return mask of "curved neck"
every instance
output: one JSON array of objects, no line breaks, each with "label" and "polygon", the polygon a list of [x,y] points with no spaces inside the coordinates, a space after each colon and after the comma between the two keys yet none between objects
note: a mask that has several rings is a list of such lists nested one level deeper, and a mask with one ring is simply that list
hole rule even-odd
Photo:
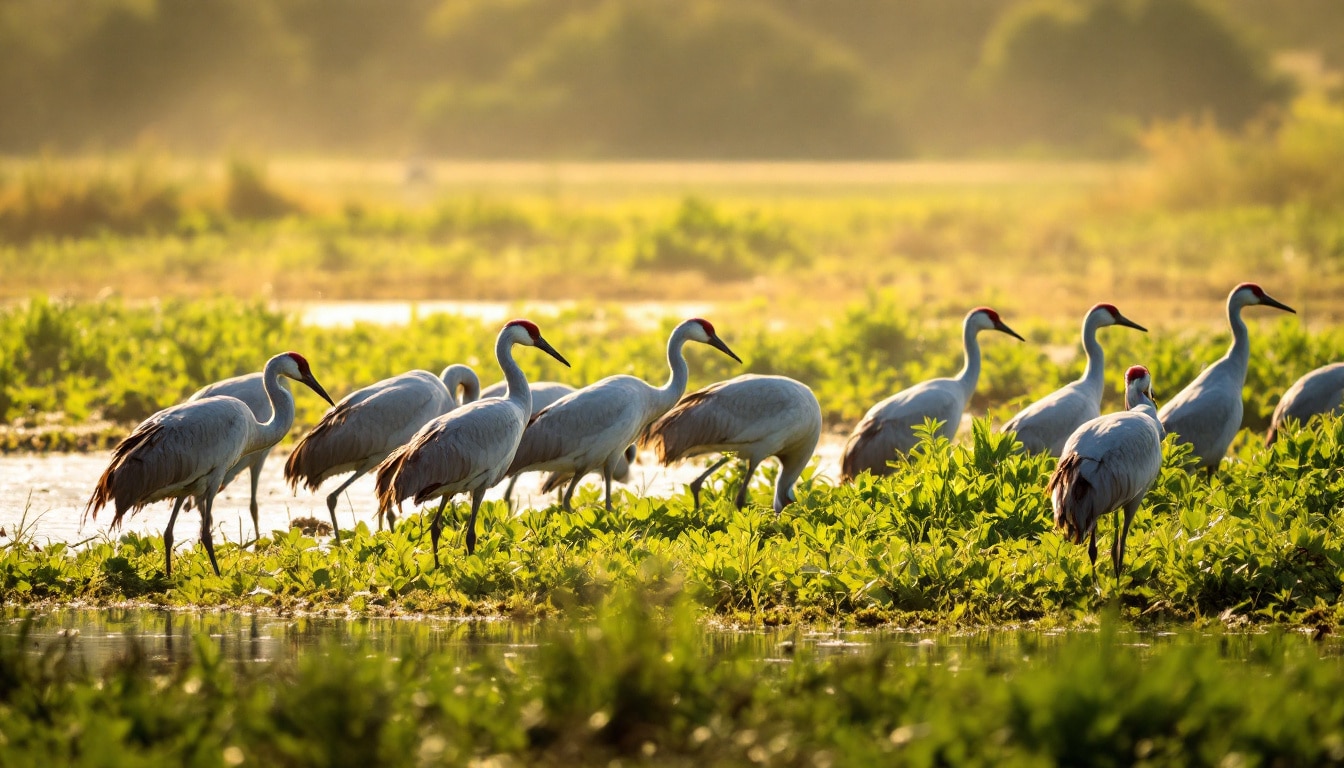
[{"label": "curved neck", "polygon": [[1224,358],[1236,364],[1241,372],[1243,380],[1245,375],[1249,360],[1249,341],[1247,327],[1241,316],[1242,304],[1234,301],[1234,297],[1230,297],[1227,306],[1228,321],[1231,328],[1233,339],[1230,347]]},{"label": "curved neck", "polygon": [[1155,404],[1141,387],[1131,386],[1126,391],[1126,406],[1129,410],[1136,411],[1150,418],[1157,426],[1159,436],[1165,437],[1165,430],[1162,424]]},{"label": "curved neck", "polygon": [[978,331],[966,323],[963,328],[964,366],[954,379],[961,387],[967,400],[972,396],[977,385],[981,367],[981,356],[977,338]]},{"label": "curved neck", "polygon": [[264,423],[259,423],[253,433],[252,438],[244,453],[250,453],[278,443],[289,430],[293,423],[295,406],[293,397],[288,388],[282,381],[278,362],[274,360],[266,365],[263,375],[264,389],[270,402],[272,410],[271,419]]},{"label": "curved neck", "polygon": [[444,369],[440,377],[459,406],[479,399],[481,390],[479,379],[473,370],[466,365],[454,364]]},{"label": "curved neck", "polygon": [[773,504],[774,511],[778,514],[789,504],[794,501],[792,490],[808,463],[809,455],[805,455],[800,458],[792,457],[790,461],[781,461],[781,469],[775,485]]},{"label": "curved neck", "polygon": [[663,411],[670,409],[683,395],[687,385],[689,372],[687,363],[684,357],[683,349],[686,339],[683,328],[679,326],[673,333],[669,339],[667,347],[667,360],[670,370],[669,378],[661,388],[655,389],[656,399],[656,405]]},{"label": "curved neck", "polygon": [[1099,400],[1104,387],[1104,352],[1096,337],[1097,327],[1092,320],[1094,315],[1090,314],[1083,324],[1082,333],[1082,343],[1086,357],[1086,368],[1079,381],[1085,385],[1089,391],[1095,391]]},{"label": "curved neck", "polygon": [[526,416],[532,412],[532,400],[530,388],[522,369],[515,362],[512,355],[513,340],[509,338],[505,333],[501,333],[497,340],[495,354],[498,362],[504,374],[506,385],[504,398],[519,405],[522,409],[526,422]]}]

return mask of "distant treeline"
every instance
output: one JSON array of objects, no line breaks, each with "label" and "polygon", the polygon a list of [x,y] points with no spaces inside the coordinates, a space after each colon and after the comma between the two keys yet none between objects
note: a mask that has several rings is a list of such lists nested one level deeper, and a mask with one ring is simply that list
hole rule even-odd
[{"label": "distant treeline", "polygon": [[1117,155],[1133,150],[1138,129],[1152,120],[1195,114],[1234,128],[1288,98],[1292,87],[1271,67],[1271,50],[1312,49],[1337,68],[1344,48],[1344,4],[1333,0],[1281,0],[1272,14],[1254,0],[875,0],[860,3],[807,0],[99,0],[5,0],[0,5],[0,152],[108,151],[146,142],[189,153],[224,149],[475,157],[849,158],[1004,154]]}]

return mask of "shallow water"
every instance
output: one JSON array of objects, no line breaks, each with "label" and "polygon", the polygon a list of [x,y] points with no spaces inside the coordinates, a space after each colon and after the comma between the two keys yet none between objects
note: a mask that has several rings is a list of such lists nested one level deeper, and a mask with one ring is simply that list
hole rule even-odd
[{"label": "shallow water", "polygon": [[[95,668],[127,652],[135,643],[152,660],[168,662],[189,658],[197,637],[206,635],[218,645],[222,658],[239,663],[293,660],[303,655],[351,648],[394,654],[424,653],[447,654],[465,661],[531,657],[557,633],[575,631],[557,622],[457,619],[428,616],[354,619],[227,612],[192,612],[139,608],[103,609],[55,608],[31,612],[8,610],[0,615],[0,634],[15,638],[27,629],[28,648],[36,653],[66,642],[77,658]],[[1051,657],[1064,642],[1081,638],[1118,643],[1146,651],[1177,643],[1217,643],[1221,654],[1231,662],[1253,659],[1264,640],[1256,634],[1190,630],[1119,630],[1112,639],[1104,639],[1097,630],[1013,630],[991,629],[956,633],[889,630],[822,631],[788,628],[741,631],[706,629],[703,646],[707,655],[740,652],[768,663],[785,663],[800,653],[813,657],[882,654],[892,663],[976,666],[1029,657]],[[1344,664],[1344,638],[1329,637],[1314,644],[1318,656]],[[1286,635],[1284,642],[1309,643],[1303,635]]]},{"label": "shallow water", "polygon": [[[114,533],[110,531],[111,510],[104,510],[97,519],[83,520],[84,507],[100,475],[110,460],[109,452],[93,454],[0,455],[0,545],[24,530],[35,543],[64,542],[72,544]],[[288,530],[292,519],[310,516],[327,522],[326,495],[344,479],[329,479],[316,495],[303,490],[294,495],[282,478],[286,454],[273,452],[264,466],[259,486],[259,519],[261,531]],[[707,466],[698,460],[666,468],[655,465],[651,454],[643,454],[631,468],[631,482],[612,486],[641,495],[669,496],[685,492],[685,485]],[[252,541],[254,534],[248,511],[250,487],[245,472],[216,498],[214,539],[238,542]],[[374,478],[370,473],[354,483],[337,506],[337,519],[343,529],[361,520],[375,528]],[[153,504],[123,521],[123,530],[160,536],[171,514],[172,501]],[[555,502],[555,497],[539,493],[545,475],[533,472],[522,476],[513,495],[519,509],[543,508]],[[838,478],[843,438],[826,434],[818,448],[813,464],[826,483]],[[199,537],[199,516],[193,512],[182,512],[173,531],[178,545],[190,547]],[[591,475],[582,485],[601,491],[601,476]],[[503,498],[503,483],[486,493],[489,500]],[[763,472],[758,470],[754,487],[763,488]],[[457,500],[466,503],[466,495]]]}]

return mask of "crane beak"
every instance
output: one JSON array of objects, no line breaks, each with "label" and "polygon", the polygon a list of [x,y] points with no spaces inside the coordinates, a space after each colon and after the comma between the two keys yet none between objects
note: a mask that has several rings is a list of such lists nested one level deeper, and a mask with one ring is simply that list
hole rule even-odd
[{"label": "crane beak", "polygon": [[1280,302],[1266,294],[1261,299],[1259,303],[1268,306],[1285,311],[1296,314],[1295,310],[1287,305]]},{"label": "crane beak", "polygon": [[736,361],[741,365],[742,361],[717,335],[709,337],[709,345],[721,351]]},{"label": "crane beak", "polygon": [[1116,318],[1116,324],[1122,326],[1130,328],[1144,332],[1148,332],[1148,329],[1127,318],[1122,315],[1118,315]]},{"label": "crane beak", "polygon": [[548,354],[567,367],[571,367],[567,360],[559,353],[543,338],[539,336],[535,339],[534,346],[535,346]]},{"label": "crane beak", "polygon": [[1021,341],[1026,341],[1024,338],[1001,321],[998,321],[995,326],[997,330],[998,330],[1016,338]]},{"label": "crane beak", "polygon": [[309,373],[306,377],[300,380],[331,405],[334,406],[335,404],[331,398],[314,376]]}]

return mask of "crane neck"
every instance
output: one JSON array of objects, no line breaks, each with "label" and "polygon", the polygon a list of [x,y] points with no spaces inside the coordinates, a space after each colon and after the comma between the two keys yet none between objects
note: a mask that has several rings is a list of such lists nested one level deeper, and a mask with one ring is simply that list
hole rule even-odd
[{"label": "crane neck", "polygon": [[479,399],[481,391],[479,379],[474,371],[468,366],[460,364],[455,364],[447,367],[442,371],[440,377],[458,406],[464,405]]},{"label": "crane neck", "polygon": [[293,423],[295,411],[294,399],[287,385],[282,379],[281,369],[285,355],[280,355],[269,360],[263,372],[263,386],[271,405],[272,415],[268,421],[256,424],[244,454],[262,450],[278,443],[290,429]]},{"label": "crane neck", "polygon": [[1235,367],[1243,383],[1245,378],[1249,361],[1250,348],[1248,330],[1241,314],[1243,305],[1238,299],[1239,293],[1235,293],[1228,298],[1227,314],[1232,333],[1232,342],[1223,359]]},{"label": "crane neck", "polygon": [[675,405],[684,393],[688,382],[689,371],[683,348],[686,341],[686,324],[684,323],[674,330],[668,341],[666,355],[670,371],[669,378],[661,388],[655,389],[655,411],[659,413],[665,412]]},{"label": "crane neck", "polygon": [[1156,405],[1148,396],[1144,389],[1136,381],[1126,389],[1126,407],[1130,410],[1143,414],[1152,420],[1156,425],[1160,439],[1164,438],[1166,433],[1160,419]]},{"label": "crane neck", "polygon": [[790,456],[787,461],[781,458],[781,469],[777,477],[774,492],[773,507],[776,514],[780,514],[786,506],[796,500],[793,491],[794,486],[805,469],[809,459],[808,452],[797,456]]},{"label": "crane neck", "polygon": [[1100,401],[1104,388],[1104,365],[1105,361],[1104,352],[1096,337],[1098,326],[1094,321],[1095,313],[1090,313],[1082,325],[1082,344],[1086,358],[1086,365],[1085,370],[1079,382]]},{"label": "crane neck", "polygon": [[963,391],[965,399],[969,401],[976,388],[981,369],[981,355],[978,340],[978,330],[970,325],[968,320],[963,326],[964,365],[954,379]]},{"label": "crane neck", "polygon": [[506,389],[503,398],[521,407],[525,419],[532,411],[532,397],[530,387],[525,375],[513,358],[512,349],[515,342],[505,329],[497,339],[495,351],[496,359],[504,374]]}]

